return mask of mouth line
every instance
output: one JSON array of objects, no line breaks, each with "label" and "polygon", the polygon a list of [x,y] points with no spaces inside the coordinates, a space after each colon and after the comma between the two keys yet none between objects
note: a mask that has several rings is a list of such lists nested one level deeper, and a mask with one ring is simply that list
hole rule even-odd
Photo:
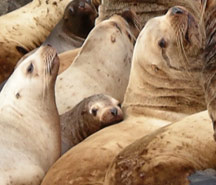
[{"label": "mouth line", "polygon": [[188,17],[187,24],[187,28],[185,34],[185,38],[188,43],[190,43],[189,33],[191,21],[191,17],[188,13],[187,19]]}]

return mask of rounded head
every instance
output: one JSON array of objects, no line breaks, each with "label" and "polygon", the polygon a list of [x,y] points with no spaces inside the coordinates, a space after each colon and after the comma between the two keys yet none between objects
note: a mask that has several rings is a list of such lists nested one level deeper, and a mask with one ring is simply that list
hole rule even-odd
[{"label": "rounded head", "polygon": [[123,114],[121,109],[121,105],[118,100],[115,99],[109,96],[101,94],[99,94],[91,97],[89,102],[88,103],[88,113],[94,121],[100,123],[101,128],[118,122],[123,120]]},{"label": "rounded head", "polygon": [[91,0],[74,0],[68,4],[65,10],[63,18],[64,20],[64,24],[65,24],[67,29],[72,33],[78,36],[85,38],[93,27],[94,27],[94,23],[97,16],[97,12],[95,7],[94,6],[91,2]]},{"label": "rounded head", "polygon": [[35,98],[41,98],[47,94],[51,91],[53,94],[56,77],[58,72],[59,64],[59,60],[56,51],[52,47],[48,46],[43,46],[38,49],[25,55],[18,63],[13,73],[8,80],[3,89],[1,93],[9,94],[17,99],[19,99],[23,97],[27,98],[27,97],[32,99]]},{"label": "rounded head", "polygon": [[205,37],[203,29],[196,18],[189,12],[185,8],[178,6],[176,6],[169,9],[166,15],[154,18],[148,21],[144,28],[141,32],[138,39],[139,44],[139,48],[135,48],[139,54],[135,56],[139,61],[139,55],[145,63],[141,65],[145,65],[148,70],[162,77],[183,78],[187,79],[188,77],[185,72],[187,72],[187,74],[191,74],[202,68],[202,62],[197,58],[199,53],[203,50]]}]

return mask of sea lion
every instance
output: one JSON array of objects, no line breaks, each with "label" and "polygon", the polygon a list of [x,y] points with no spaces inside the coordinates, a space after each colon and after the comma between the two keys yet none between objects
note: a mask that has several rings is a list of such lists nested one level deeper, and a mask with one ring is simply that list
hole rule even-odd
[{"label": "sea lion", "polygon": [[80,47],[83,43],[88,34],[94,26],[95,19],[97,16],[97,12],[95,7],[91,2],[91,0],[74,0],[69,3],[65,9],[64,15],[63,17],[55,27],[50,34],[43,44],[45,45],[49,43],[52,47],[56,48],[58,53],[61,53],[68,50],[73,49]]},{"label": "sea lion", "polygon": [[[206,42],[204,53],[200,52],[200,57],[203,56],[203,71],[199,69],[196,72],[203,76],[202,82],[204,86],[205,95],[208,111],[201,112],[185,118],[178,122],[174,123],[138,140],[126,148],[117,156],[107,172],[106,180],[105,184],[114,185],[129,184],[130,181],[134,185],[140,184],[145,185],[149,184],[153,185],[176,184],[183,185],[194,184],[193,173],[198,170],[204,170],[207,168],[216,168],[216,161],[215,157],[216,149],[216,144],[212,136],[213,132],[211,121],[212,119],[214,124],[215,106],[215,72],[216,68],[215,63],[216,59],[215,54],[216,39],[215,30],[216,1],[215,0],[211,10],[208,6],[207,16],[204,17],[205,22],[204,23],[206,30]],[[208,184],[207,182],[215,184],[216,181],[210,177],[207,177],[206,181],[199,182],[200,185],[204,185]],[[124,171],[121,169],[128,169]],[[208,114],[209,111],[210,117]]]},{"label": "sea lion", "polygon": [[[114,15],[107,20],[105,20],[95,26],[88,36],[79,53],[74,62],[62,73],[58,76],[56,84],[56,95],[57,107],[60,114],[62,114],[74,107],[79,102],[84,98],[92,95],[100,93],[109,95],[122,102],[128,81],[131,64],[131,59],[136,38],[131,30],[139,30],[137,21],[135,15],[128,11],[126,11],[123,18],[121,15]],[[113,53],[111,55],[107,53]]]},{"label": "sea lion", "polygon": [[14,11],[4,15],[0,17],[1,30],[0,39],[0,83],[4,81],[12,72],[17,62],[22,56],[35,48],[39,47],[50,33],[53,28],[63,16],[64,10],[67,5],[71,0],[42,0],[34,0],[26,5]]},{"label": "sea lion", "polygon": [[0,171],[0,184],[4,185],[8,184],[39,185],[43,177],[50,167],[57,159],[60,155],[61,146],[60,145],[60,127],[59,118],[55,102],[54,87],[59,65],[59,60],[56,51],[52,48],[48,46],[44,46],[40,48],[33,54],[24,59],[17,67],[6,83],[0,94],[0,146],[1,150],[0,155],[1,160]]},{"label": "sea lion", "polygon": [[[204,93],[200,84],[197,72],[198,68],[203,64],[201,59],[197,57],[205,42],[205,33],[202,28],[203,24],[199,24],[199,20],[183,8],[175,7],[169,10],[166,15],[152,19],[144,28],[139,35],[135,46],[133,56],[129,82],[124,99],[123,105],[124,121],[101,130],[92,135],[71,149],[53,165],[43,180],[42,185],[69,185],[85,185],[89,184],[100,185],[104,184],[104,180],[107,169],[114,157],[128,145],[145,135],[151,133],[159,128],[182,119],[189,115],[200,111],[205,110],[206,106],[204,97]],[[188,63],[184,63],[186,54]],[[123,173],[121,178],[128,178]],[[192,70],[183,70],[187,67]],[[127,174],[127,168],[123,169]],[[187,24],[190,18],[190,25]],[[185,46],[188,49],[182,50]],[[129,183],[133,185],[133,181]]]},{"label": "sea lion", "polygon": [[97,94],[84,99],[71,110],[61,115],[60,116],[61,131],[62,143],[62,153],[65,153],[66,151],[82,141],[83,140],[90,135],[103,128],[112,124],[119,122],[123,120],[123,116],[119,101],[109,96],[101,94]]}]

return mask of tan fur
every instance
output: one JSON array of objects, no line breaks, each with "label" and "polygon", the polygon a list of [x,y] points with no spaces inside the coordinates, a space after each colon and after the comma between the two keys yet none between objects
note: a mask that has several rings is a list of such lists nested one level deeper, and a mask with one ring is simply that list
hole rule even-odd
[{"label": "tan fur", "polygon": [[58,74],[60,74],[66,70],[73,62],[78,54],[80,52],[81,48],[76,48],[78,49],[75,49],[67,51],[64,52],[59,54],[60,64],[60,66]]},{"label": "tan fur", "polygon": [[[199,76],[196,71],[187,71],[186,67],[191,69],[195,67],[200,68],[201,60],[197,58],[197,54],[202,47],[204,34],[201,27],[195,27],[197,20],[192,23],[193,26],[188,30],[191,35],[189,37],[191,44],[185,42],[185,35],[188,12],[183,8],[184,13],[179,16],[175,15],[171,15],[171,10],[164,16],[152,19],[141,32],[136,43],[133,56],[129,82],[125,96],[123,106],[124,112],[126,117],[125,121],[113,126],[104,129],[94,134],[72,149],[56,162],[45,178],[42,185],[47,185],[51,184],[56,185],[90,185],[88,184],[101,185],[104,183],[105,174],[109,165],[116,155],[129,144],[145,135],[154,131],[163,126],[167,125],[173,121],[177,121],[191,114],[205,109],[205,103],[202,88],[197,77]],[[163,49],[159,47],[159,42],[163,37],[167,43],[165,54],[169,57],[171,66],[169,66],[161,54]],[[184,40],[184,46],[188,48],[185,51],[189,63],[184,63],[185,59],[180,45],[177,44],[180,37]],[[185,33],[181,35],[177,35],[176,31],[181,30]],[[179,21],[178,28],[174,23]],[[188,55],[192,47],[194,51]],[[200,39],[198,43],[196,39]],[[193,62],[195,58],[197,62]],[[194,38],[194,33],[197,36]],[[121,175],[124,179],[124,174]],[[178,68],[182,70],[174,69]]]},{"label": "tan fur", "polygon": [[[138,184],[147,185],[170,185],[174,184],[179,185],[189,185],[190,183],[187,177],[191,174],[198,170],[203,170],[207,168],[216,168],[216,162],[215,157],[216,149],[216,144],[213,139],[213,131],[211,121],[207,111],[205,111],[185,118],[180,121],[166,127],[164,127],[136,141],[121,152],[115,159],[107,172],[106,179],[104,185],[120,185],[127,184],[140,185]],[[205,94],[208,110],[215,126],[214,112],[215,100],[215,95],[214,91],[215,87],[215,57],[213,57],[215,52],[215,38],[214,34],[215,28],[211,29],[215,22],[215,6],[211,9],[209,1],[205,11],[207,11],[204,16],[206,28],[206,37],[207,35],[205,50],[202,64],[204,67],[204,72],[203,74]],[[214,10],[212,16],[206,19],[211,11]],[[197,53],[202,57],[203,52]],[[213,46],[210,46],[209,42],[213,42]],[[198,70],[197,72],[201,74],[202,70]]]},{"label": "tan fur", "polygon": [[0,17],[1,32],[0,37],[0,82],[7,78],[12,71],[16,63],[25,53],[19,52],[16,47],[20,47],[22,51],[23,50],[28,52],[37,47],[43,42],[50,32],[51,30],[60,19],[63,15],[63,11],[67,4],[71,0],[50,0],[46,1],[38,0],[33,0],[32,2],[19,9],[7,14]]},{"label": "tan fur", "polygon": [[207,111],[205,111],[185,118],[180,121],[156,131],[149,135],[138,140],[124,149],[115,159],[107,173],[105,185],[123,185],[127,184],[140,185],[138,184],[147,185],[170,185],[174,184],[179,185],[189,185],[188,176],[197,170],[203,170],[207,168],[216,168],[216,160],[215,156],[216,150],[216,144],[212,136],[213,134],[212,124]]},{"label": "tan fur", "polygon": [[17,67],[6,83],[0,95],[0,149],[1,147],[0,156],[1,160],[0,171],[0,185],[40,185],[43,177],[50,167],[57,159],[60,155],[60,129],[59,118],[55,102],[54,87],[59,65],[59,60],[54,49],[50,47],[41,47],[33,54],[24,59]]},{"label": "tan fur", "polygon": [[133,49],[136,38],[130,30],[130,26],[120,15],[114,15],[113,17],[100,23],[90,32],[79,53],[75,60],[67,70],[60,74],[58,77],[56,85],[56,97],[57,107],[60,114],[64,113],[72,108],[84,98],[96,94],[101,93],[109,95],[121,101],[122,101],[128,81]]}]

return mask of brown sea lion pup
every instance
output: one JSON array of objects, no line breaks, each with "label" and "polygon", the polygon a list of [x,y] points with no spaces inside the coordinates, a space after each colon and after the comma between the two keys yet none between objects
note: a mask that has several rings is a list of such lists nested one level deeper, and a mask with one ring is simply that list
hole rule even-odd
[{"label": "brown sea lion pup", "polygon": [[123,116],[119,101],[109,96],[101,94],[97,94],[84,99],[77,105],[71,110],[61,115],[60,116],[61,129],[62,145],[62,153],[65,153],[69,149],[79,143],[83,140],[90,135],[103,128],[112,124],[119,122],[123,120]]},{"label": "brown sea lion pup", "polygon": [[37,0],[33,0],[32,2],[14,11],[4,15],[0,17],[1,30],[0,39],[0,82],[4,81],[12,72],[18,60],[25,54],[41,45],[49,34],[52,29],[56,25],[63,15],[64,10],[70,0]]},{"label": "brown sea lion pup", "polygon": [[[84,98],[96,94],[101,93],[109,95],[121,102],[123,98],[128,82],[133,49],[136,39],[135,35],[139,29],[137,24],[136,17],[131,13],[130,19],[128,15],[126,20],[124,16],[118,15],[114,15],[107,20],[101,22],[95,26],[88,36],[78,55],[71,65],[62,73],[58,76],[56,86],[56,95],[57,107],[60,114],[65,113],[73,107]],[[112,55],[108,54],[112,52]]]},{"label": "brown sea lion pup", "polygon": [[[124,99],[123,105],[124,121],[101,130],[92,135],[71,149],[54,164],[47,174],[43,181],[42,185],[90,185],[88,184],[100,185],[104,184],[104,180],[107,169],[114,157],[127,146],[136,140],[147,134],[151,133],[161,127],[180,120],[189,115],[206,109],[204,95],[199,79],[198,69],[202,67],[202,60],[197,57],[205,42],[205,34],[202,30],[202,24],[199,24],[199,20],[183,8],[175,7],[168,11],[166,15],[152,19],[144,28],[138,37],[134,50],[129,82]],[[128,177],[123,173],[127,174],[127,168],[122,168],[123,171],[121,175],[123,179]],[[188,63],[184,63],[186,54]],[[134,184],[133,178],[128,184]],[[188,49],[182,50],[185,46]],[[185,70],[186,67],[191,70]],[[188,24],[190,18],[190,26]]]},{"label": "brown sea lion pup", "polygon": [[52,31],[48,38],[46,40],[43,44],[45,45],[48,44],[52,45],[52,47],[56,48],[58,53],[61,53],[68,50],[80,47],[83,43],[88,34],[94,26],[95,19],[97,16],[97,12],[95,7],[91,2],[91,0],[72,0],[67,6],[65,10],[64,15],[63,17]]},{"label": "brown sea lion pup", "polygon": [[48,46],[43,46],[37,50],[37,51],[20,62],[0,93],[0,143],[0,156],[1,160],[0,171],[0,184],[3,185],[40,185],[42,179],[50,167],[57,159],[60,155],[61,146],[59,117],[56,106],[55,101],[54,87],[59,65],[59,60],[56,51],[52,48]]}]

